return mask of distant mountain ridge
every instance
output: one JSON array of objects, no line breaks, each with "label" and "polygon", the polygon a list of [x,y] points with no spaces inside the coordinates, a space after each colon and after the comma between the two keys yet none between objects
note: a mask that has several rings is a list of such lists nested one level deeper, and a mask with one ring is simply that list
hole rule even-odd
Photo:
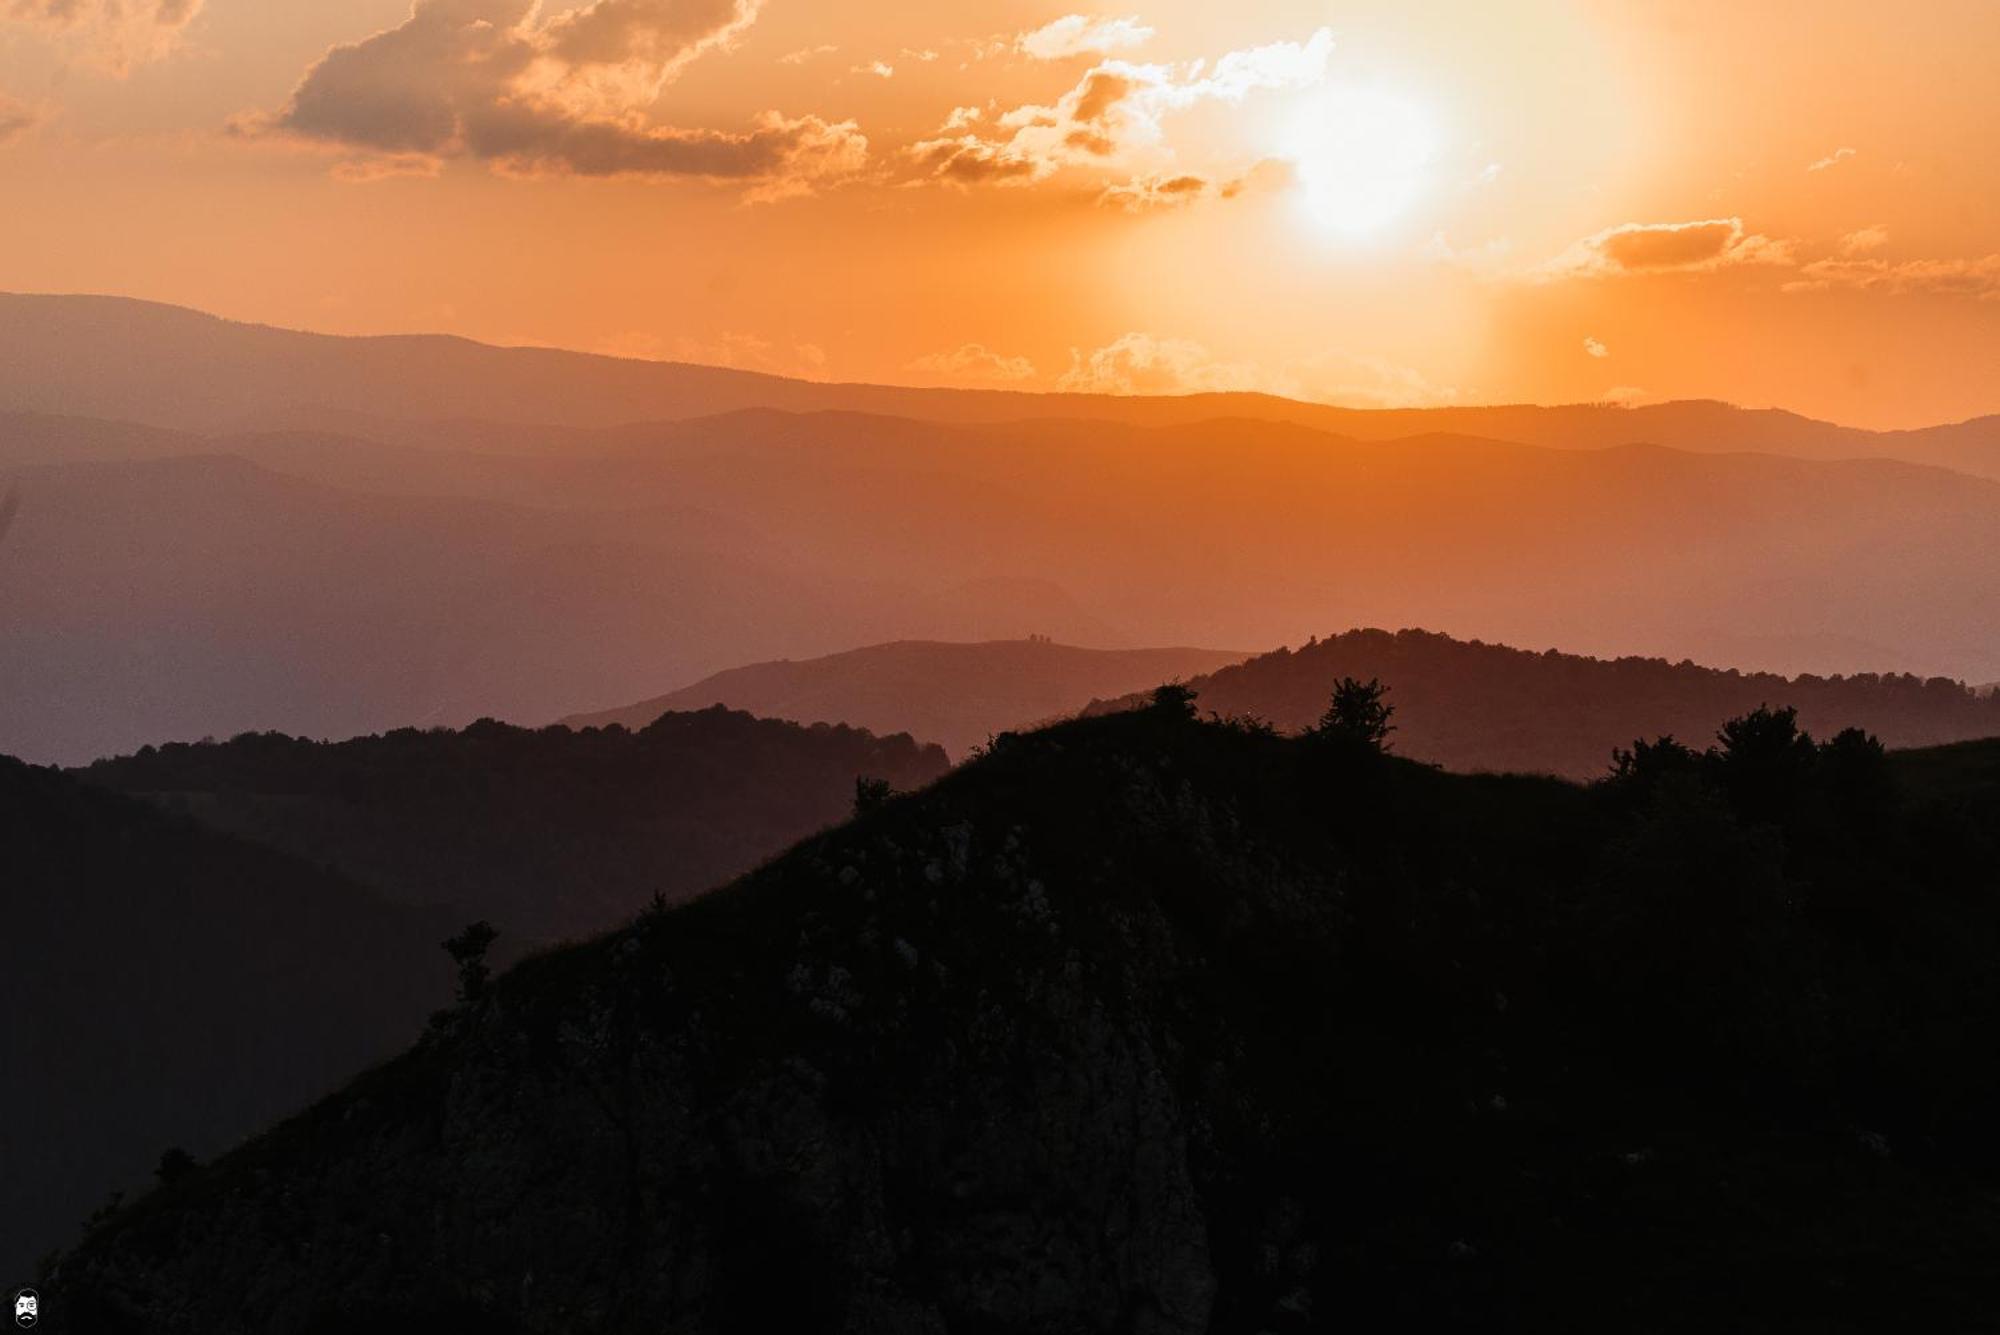
[{"label": "distant mountain ridge", "polygon": [[[1310,641],[1298,649],[1280,649],[1187,681],[1201,711],[1262,720],[1290,733],[1310,727],[1327,708],[1334,684],[1342,677],[1381,680],[1396,711],[1393,744],[1398,753],[1455,770],[1553,774],[1580,780],[1607,773],[1613,749],[1668,734],[1694,746],[1706,745],[1713,720],[1740,715],[1763,705],[1798,708],[1802,726],[1822,737],[1859,727],[1894,747],[1921,747],[2000,736],[2000,698],[1951,680],[1875,674],[1791,678],[1640,657],[1606,660],[1548,650],[1540,653],[1417,630],[1362,629]],[[1145,694],[1093,703],[1084,712],[1094,714],[1144,706]]]},{"label": "distant mountain ridge", "polygon": [[1893,457],[2000,477],[2000,415],[1910,431],[1873,432],[1821,422],[1778,410],[1747,410],[1691,400],[1632,408],[1598,404],[1370,410],[1343,408],[1248,392],[1134,397],[820,383],[727,368],[641,361],[542,348],[500,348],[444,335],[330,336],[238,323],[173,306],[102,296],[0,294],[0,409],[119,419],[207,431],[230,430],[275,421],[351,432],[355,414],[442,421],[487,419],[561,429],[692,418],[751,408],[801,412],[842,410],[966,424],[1063,417],[1159,426],[1235,416],[1300,424],[1361,440],[1448,431],[1573,449],[1642,442],[1709,451],[1762,451],[1810,458]]},{"label": "distant mountain ridge", "polygon": [[1791,671],[1905,670],[1990,681],[2000,669],[2000,483],[1895,460],[1817,461],[1636,446],[1561,450],[1450,435],[1367,443],[1289,423],[1226,419],[1157,428],[1067,419],[961,426],[847,413],[797,415],[761,410],[594,435],[590,452],[518,456],[285,434],[244,439],[106,434],[99,458],[60,463],[93,438],[72,419],[0,441],[0,490],[21,498],[0,557],[0,750],[69,764],[164,740],[272,729],[322,738],[488,717],[538,722],[740,665],[902,639],[985,640],[1037,635],[1112,648],[1167,644],[1275,645],[1310,625],[1429,624],[1494,642],[1555,644],[1604,655],[1640,653]]},{"label": "distant mountain ridge", "polygon": [[619,725],[640,729],[665,712],[724,705],[763,716],[806,722],[846,723],[878,732],[899,731],[941,743],[957,760],[998,733],[1065,716],[1099,694],[1121,693],[1212,670],[1247,657],[1243,653],[1186,648],[1116,650],[1088,649],[1032,639],[969,644],[903,640],[807,660],[753,664],[719,673],[687,687],[628,706],[570,716],[560,721],[571,727]]},{"label": "distant mountain ridge", "polygon": [[76,771],[84,780],[185,813],[203,823],[339,871],[396,903],[452,906],[465,917],[492,919],[511,944],[576,938],[624,921],[657,897],[677,903],[743,873],[797,840],[848,817],[858,779],[881,780],[900,790],[922,787],[949,768],[944,751],[902,733],[878,736],[846,725],[802,725],[718,707],[664,714],[635,729],[519,728],[486,720],[459,730],[404,730],[324,744],[275,734],[247,734],[222,743],[152,747]]}]

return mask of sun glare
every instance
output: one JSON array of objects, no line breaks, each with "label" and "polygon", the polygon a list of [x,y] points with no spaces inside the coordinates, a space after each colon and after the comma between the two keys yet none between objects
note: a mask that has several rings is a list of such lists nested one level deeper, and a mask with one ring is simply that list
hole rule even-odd
[{"label": "sun glare", "polygon": [[1288,133],[1283,153],[1294,162],[1303,207],[1317,226],[1353,235],[1378,230],[1408,210],[1422,193],[1435,147],[1433,128],[1424,113],[1406,98],[1382,88],[1348,87],[1325,91],[1302,106]]}]

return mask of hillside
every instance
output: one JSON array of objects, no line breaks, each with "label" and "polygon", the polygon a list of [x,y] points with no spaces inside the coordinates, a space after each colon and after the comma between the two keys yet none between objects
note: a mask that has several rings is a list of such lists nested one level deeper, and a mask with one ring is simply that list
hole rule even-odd
[{"label": "hillside", "polygon": [[561,721],[572,727],[615,724],[640,728],[669,710],[699,709],[718,704],[764,716],[806,722],[843,722],[878,732],[904,731],[939,742],[958,759],[999,733],[1072,713],[1085,701],[1195,675],[1241,660],[1242,653],[1184,648],[1127,650],[1083,649],[1038,639],[967,644],[909,641],[873,646],[809,660],[754,664],[716,674],[690,686],[625,707],[572,716]]},{"label": "hillside", "polygon": [[409,729],[332,744],[254,733],[220,744],[172,744],[92,765],[80,775],[343,873],[404,904],[453,904],[464,917],[490,919],[511,941],[573,938],[622,922],[657,896],[677,902],[740,875],[798,839],[844,819],[853,809],[857,778],[883,779],[899,790],[923,786],[946,771],[945,753],[903,735],[880,737],[845,726],[804,727],[719,708],[660,716],[641,729],[527,730],[485,721],[459,731]]},{"label": "hillside", "polygon": [[1977,1329],[1987,1318],[2000,1171],[1990,1147],[2000,1009],[1989,983],[2000,932],[1995,814],[1985,798],[1896,800],[1893,773],[1866,740],[1801,741],[1781,715],[1745,720],[1713,755],[1646,749],[1618,782],[1587,791],[1550,780],[1454,776],[1344,745],[1292,741],[1154,709],[1019,736],[933,788],[802,846],[725,892],[517,968],[414,1051],[215,1165],[119,1213],[43,1282],[80,1331],[526,1330],[1428,1330]]},{"label": "hillside", "polygon": [[556,459],[428,454],[412,470],[323,441],[263,464],[227,454],[0,468],[0,488],[22,498],[0,560],[10,633],[0,644],[0,748],[69,764],[153,742],[270,729],[326,737],[489,716],[536,723],[746,663],[815,656],[896,639],[983,640],[1043,635],[1068,643],[1274,645],[1316,625],[1425,624],[1500,643],[1554,644],[1603,656],[1642,654],[1788,672],[1905,671],[1991,681],[2000,663],[2000,485],[1908,464],[1689,453],[1648,447],[1558,450],[1449,436],[1362,443],[1291,425],[1233,420],[1154,429],[1061,420],[968,428],[848,414],[797,416],[760,411],[646,430],[595,454]]},{"label": "hillside", "polygon": [[2000,477],[2000,416],[1912,431],[1865,432],[1774,410],[1747,410],[1712,402],[1681,402],[1630,408],[1601,404],[1372,410],[1343,408],[1251,393],[1206,393],[1160,397],[1054,394],[819,383],[724,368],[617,358],[538,348],[501,348],[444,336],[333,337],[227,321],[186,309],[113,297],[0,293],[0,409],[109,418],[204,431],[284,424],[351,435],[363,417],[416,430],[422,443],[475,434],[482,419],[503,435],[520,426],[567,429],[686,419],[753,408],[796,412],[847,411],[973,424],[1056,417],[1162,427],[1232,416],[1289,423],[1372,441],[1445,432],[1572,449],[1644,443],[1707,451],[1758,451],[1818,459],[1892,457]]},{"label": "hillside", "polygon": [[916,634],[961,639],[1048,631],[1096,639],[1104,627],[1043,580],[897,579],[842,563],[816,568],[765,538],[752,513],[742,525],[672,502],[584,512],[454,497],[386,495],[304,481],[231,456],[189,456],[0,470],[0,495],[16,487],[21,507],[0,554],[0,605],[8,609],[8,634],[0,642],[0,748],[35,761],[77,763],[159,741],[271,729],[336,738],[410,724],[464,725],[484,715],[539,722],[594,700],[640,698],[666,677],[689,679],[744,661]]},{"label": "hillside", "polygon": [[0,1103],[1,1271],[25,1277],[41,1252],[69,1243],[113,1191],[139,1192],[170,1145],[207,1159],[414,1040],[431,1010],[449,1000],[451,967],[437,943],[464,921],[452,910],[394,908],[335,872],[252,845],[57,773],[0,757],[0,920],[0,1069],[8,1072],[8,1097]]},{"label": "hillside", "polygon": [[[1662,734],[1704,745],[1715,720],[1766,706],[1795,706],[1806,729],[1827,735],[1856,726],[1901,749],[2000,736],[2000,699],[1948,680],[1878,675],[1789,678],[1645,658],[1605,660],[1550,651],[1539,653],[1420,631],[1355,630],[1255,657],[1188,681],[1203,712],[1260,719],[1290,733],[1317,723],[1341,677],[1381,680],[1396,711],[1396,753],[1459,771],[1546,773],[1587,780],[1604,774],[1613,749]],[[1143,705],[1143,691],[1114,701],[1094,701],[1085,712],[1100,713]]]}]

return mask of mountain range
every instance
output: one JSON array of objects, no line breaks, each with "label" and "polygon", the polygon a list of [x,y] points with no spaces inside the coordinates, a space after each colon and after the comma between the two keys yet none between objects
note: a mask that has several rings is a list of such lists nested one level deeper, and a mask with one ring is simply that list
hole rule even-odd
[{"label": "mountain range", "polygon": [[1467,637],[1791,672],[1900,671],[1989,681],[2000,667],[2000,484],[1891,460],[1818,461],[1637,446],[1565,450],[1443,435],[1364,443],[1285,423],[1222,419],[1166,428],[1054,420],[971,426],[838,414],[757,412],[596,434],[586,448],[533,456],[310,438],[170,436],[70,422],[0,431],[0,485],[21,499],[0,555],[0,746],[33,760],[75,763],[155,742],[272,729],[324,738],[490,716],[531,723],[668,691],[746,662],[811,657],[895,639],[978,640],[1037,636],[1112,649],[1168,644],[1279,645],[1310,625],[1429,624]]},{"label": "mountain range", "polygon": [[[1392,744],[1399,754],[1454,770],[1554,774],[1585,781],[1606,773],[1614,751],[1664,734],[1705,746],[1715,721],[1766,706],[1795,708],[1803,726],[1824,736],[1857,726],[1896,748],[1912,748],[2000,736],[2000,697],[1949,680],[1877,675],[1791,678],[1637,657],[1610,661],[1550,651],[1540,653],[1419,631],[1354,630],[1255,657],[1185,681],[1203,711],[1266,722],[1285,732],[1305,731],[1320,720],[1340,679],[1378,680],[1396,714]],[[1081,712],[1100,713],[1144,706],[1146,691],[1092,703]]]},{"label": "mountain range", "polygon": [[425,422],[425,444],[437,433],[523,437],[516,427],[545,428],[524,438],[561,437],[558,429],[689,419],[752,408],[799,412],[842,411],[961,423],[1067,418],[1161,427],[1236,416],[1307,426],[1356,439],[1384,440],[1439,432],[1566,448],[1597,448],[1634,442],[1724,452],[1752,451],[1820,458],[1892,457],[2000,477],[2000,416],[1913,431],[1865,432],[1774,410],[1747,411],[1715,402],[1684,401],[1633,408],[1604,404],[1370,410],[1343,408],[1251,393],[1206,393],[1155,397],[1033,393],[820,383],[727,368],[618,358],[539,348],[498,348],[448,336],[335,337],[234,322],[181,308],[116,297],[0,293],[0,407],[215,432],[280,423],[366,436],[368,419]]},{"label": "mountain range", "polygon": [[917,788],[945,772],[942,750],[844,727],[807,727],[718,710],[664,716],[643,730],[522,730],[488,722],[459,732],[407,730],[335,744],[251,734],[220,745],[166,745],[68,775],[0,758],[0,915],[0,999],[10,1020],[0,1038],[0,1068],[12,1074],[0,1116],[0,1186],[12,1204],[0,1222],[0,1270],[25,1276],[36,1254],[69,1241],[112,1190],[137,1191],[170,1146],[203,1159],[323,1094],[411,1041],[450,994],[451,964],[438,945],[475,919],[498,927],[495,964],[630,920],[651,903],[678,902],[726,881],[852,813],[859,779]]},{"label": "mountain range", "polygon": [[1243,659],[1243,653],[1202,649],[1092,650],[1032,639],[971,644],[904,641],[806,660],[754,664],[720,673],[677,691],[623,707],[572,716],[561,721],[572,728],[619,724],[638,729],[668,711],[723,705],[763,716],[805,722],[847,723],[880,733],[903,732],[939,742],[956,758],[988,743],[995,734],[1067,716],[1098,695],[1120,695],[1203,673]]},{"label": "mountain range", "polygon": [[405,729],[328,744],[276,734],[246,734],[223,743],[171,744],[95,763],[75,773],[93,784],[127,793],[344,874],[397,903],[452,907],[461,917],[489,919],[511,939],[542,943],[591,934],[629,918],[654,898],[677,903],[738,875],[805,835],[843,820],[853,809],[857,779],[881,781],[900,791],[923,786],[946,772],[945,753],[902,734],[879,736],[843,724],[804,726],[718,707],[661,714],[636,727],[523,729],[485,720],[458,731]]},{"label": "mountain range", "polygon": [[1815,741],[1766,710],[1732,722],[1710,752],[1653,745],[1604,785],[1439,772],[1338,736],[1287,740],[1259,727],[1199,722],[1170,695],[1149,708],[1010,737],[942,782],[814,838],[724,891],[466,986],[420,1045],[251,1143],[111,1214],[44,1276],[43,1293],[80,1331],[286,1332],[344,1329],[540,1331],[1417,1330],[1974,1329],[1985,1323],[2000,1225],[1994,994],[2000,759],[1991,743],[1889,758],[1858,732]]}]

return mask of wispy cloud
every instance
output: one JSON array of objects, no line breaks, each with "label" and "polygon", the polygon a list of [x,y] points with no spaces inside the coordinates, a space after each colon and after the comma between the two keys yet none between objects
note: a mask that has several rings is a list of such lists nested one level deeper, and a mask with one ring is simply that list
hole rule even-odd
[{"label": "wispy cloud", "polygon": [[1597,338],[1587,335],[1583,340],[1583,348],[1587,355],[1593,358],[1600,359],[1606,358],[1611,354],[1608,346]]},{"label": "wispy cloud", "polygon": [[1809,172],[1819,172],[1827,170],[1858,155],[1856,149],[1843,146],[1808,165],[1806,169]]},{"label": "wispy cloud", "polygon": [[1015,44],[1018,50],[1036,59],[1055,60],[1090,54],[1100,54],[1143,44],[1154,36],[1156,30],[1141,23],[1137,16],[1098,18],[1073,13],[1018,37]]},{"label": "wispy cloud", "polygon": [[1018,383],[1034,379],[1039,372],[1027,357],[1002,355],[979,343],[967,343],[949,352],[928,354],[909,362],[906,369],[955,383],[976,382]]},{"label": "wispy cloud", "polygon": [[1786,292],[1811,292],[1841,289],[1895,295],[1924,294],[2000,301],[2000,252],[1975,259],[1918,259],[1895,263],[1877,258],[1825,258],[1801,265],[1796,278],[1783,286]]},{"label": "wispy cloud", "polygon": [[779,57],[777,63],[794,66],[802,65],[821,57],[837,53],[840,49],[837,45],[827,44],[795,50]]},{"label": "wispy cloud", "polygon": [[27,26],[75,47],[89,60],[114,73],[123,74],[136,65],[165,57],[179,45],[187,28],[201,13],[204,0],[0,0],[0,20]]},{"label": "wispy cloud", "polygon": [[24,134],[40,123],[42,117],[39,109],[0,93],[0,146]]},{"label": "wispy cloud", "polygon": [[1254,362],[1220,360],[1197,341],[1130,332],[1092,351],[1072,350],[1070,368],[1056,380],[1058,390],[1125,395],[1213,392],[1260,392],[1307,400],[1375,407],[1415,407],[1457,402],[1463,397],[1458,387],[1437,385],[1417,370],[1374,357],[1356,357],[1335,353],[1321,354],[1272,369]]},{"label": "wispy cloud", "polygon": [[1886,226],[1878,224],[1862,228],[1843,236],[1839,243],[1840,253],[1845,256],[1859,255],[1879,248],[1889,241],[1889,231]]},{"label": "wispy cloud", "polygon": [[[1043,180],[1066,166],[1133,169],[1132,154],[1153,149],[1155,159],[1165,157],[1163,118],[1205,102],[1238,103],[1255,92],[1305,87],[1324,80],[1334,44],[1331,31],[1322,27],[1304,42],[1284,42],[1227,53],[1213,62],[1198,61],[1182,66],[1107,60],[1092,67],[1053,104],[1025,104],[995,117],[991,134],[964,133],[969,121],[948,122],[939,136],[914,144],[906,151],[923,176],[958,185],[994,182],[1015,184]],[[1165,173],[1170,181],[1185,173]]]}]

